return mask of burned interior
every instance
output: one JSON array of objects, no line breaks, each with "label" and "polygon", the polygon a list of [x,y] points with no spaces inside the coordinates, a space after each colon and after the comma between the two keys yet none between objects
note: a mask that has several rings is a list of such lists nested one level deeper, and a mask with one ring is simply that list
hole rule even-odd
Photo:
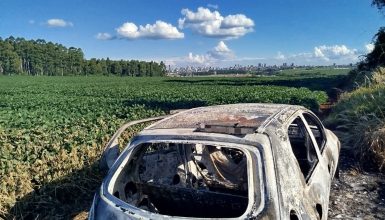
[{"label": "burned interior", "polygon": [[[310,134],[307,129],[301,118],[297,117],[290,125],[288,131],[289,135],[289,139],[292,150],[298,162],[300,169],[301,170],[305,180],[308,181],[313,171],[319,160],[316,152],[315,147],[311,139]],[[319,140],[320,132],[313,128],[312,133],[315,134],[319,134],[316,136]]]},{"label": "burned interior", "polygon": [[[272,104],[250,104],[246,103],[195,108],[171,115],[139,120],[126,123],[116,132],[108,143],[101,159],[101,168],[106,167],[109,171],[100,189],[97,193],[90,211],[91,219],[131,218],[138,219],[175,219],[206,218],[279,219],[326,219],[332,178],[336,170],[340,148],[339,140],[331,131],[324,128],[321,122],[314,114],[302,107]],[[155,122],[133,137],[123,152],[119,153],[119,137],[128,127],[145,122]]]},{"label": "burned interior", "polygon": [[248,187],[247,158],[244,152],[235,148],[211,145],[200,143],[146,143],[135,147],[133,154],[118,176],[112,187],[114,196],[129,204],[144,210],[164,215],[191,217],[239,217],[246,211],[248,204]]}]

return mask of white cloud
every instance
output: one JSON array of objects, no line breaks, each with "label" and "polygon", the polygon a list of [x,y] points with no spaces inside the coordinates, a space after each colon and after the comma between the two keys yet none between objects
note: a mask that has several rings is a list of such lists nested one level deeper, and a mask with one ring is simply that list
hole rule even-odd
[{"label": "white cloud", "polygon": [[266,59],[265,57],[242,57],[238,58],[232,59],[232,61],[242,62],[251,61],[255,62],[263,60],[267,60]]},{"label": "white cloud", "polygon": [[341,64],[347,64],[359,61],[359,56],[363,54],[356,49],[350,48],[344,44],[340,45],[323,45],[314,47],[313,50],[302,52],[300,53],[288,54],[278,51],[276,55],[269,57],[237,57],[231,49],[226,45],[227,41],[219,41],[217,45],[205,53],[200,54],[188,53],[188,56],[182,57],[176,57],[166,60],[169,65],[183,67],[190,66],[220,66],[224,67],[233,66],[237,64],[244,65],[256,65],[262,62],[268,65],[281,64],[284,62],[289,63],[293,63],[296,65],[330,65],[334,63]]},{"label": "white cloud", "polygon": [[226,59],[230,59],[235,57],[235,56],[232,50],[229,49],[226,44],[222,41],[221,40],[215,48],[207,53],[213,58],[221,60]]},{"label": "white cloud", "polygon": [[200,64],[200,65],[204,64],[208,65],[209,64],[213,61],[211,57],[207,54],[203,55],[197,55],[199,54],[194,55],[190,52],[187,57],[186,60],[188,63],[195,64]]},{"label": "white cloud", "polygon": [[111,34],[107,33],[98,33],[95,37],[97,38],[95,39],[102,40],[110,40],[114,38]]},{"label": "white cloud", "polygon": [[63,20],[63,19],[54,18],[52,19],[48,19],[46,23],[47,26],[52,27],[72,27],[73,25],[73,23],[68,21]]},{"label": "white cloud", "polygon": [[374,44],[373,43],[369,43],[365,45],[366,53],[371,53],[374,49]]},{"label": "white cloud", "polygon": [[224,41],[219,41],[217,45],[210,50],[205,53],[201,54],[188,53],[188,55],[184,57],[175,57],[167,59],[165,61],[167,65],[182,67],[191,66],[199,67],[206,66],[219,66],[223,67],[234,66],[235,64],[248,65],[255,65],[260,62],[267,59],[263,57],[236,57],[233,51],[226,45]]},{"label": "white cloud", "polygon": [[291,63],[291,62],[299,64],[324,65],[329,65],[333,63],[337,63],[344,64],[357,62],[360,54],[357,49],[349,48],[345,45],[334,45],[330,46],[324,45],[314,47],[313,52],[305,52],[294,54],[285,55],[281,52],[278,52],[276,56],[273,58],[273,62],[278,64],[283,61]]},{"label": "white cloud", "polygon": [[284,54],[281,54],[283,53],[279,51],[276,56],[275,59],[280,60],[285,60],[286,58]]},{"label": "white cloud", "polygon": [[242,14],[230,15],[224,17],[217,11],[212,11],[207,8],[199,7],[196,12],[192,11],[188,9],[182,9],[181,13],[184,18],[180,18],[178,22],[181,29],[186,28],[190,28],[194,32],[202,35],[208,37],[227,38],[238,38],[248,33],[253,31],[254,21]]},{"label": "white cloud", "polygon": [[228,28],[239,27],[243,27],[250,28],[254,26],[254,21],[242,14],[237,14],[235,15],[230,15],[226,16],[222,22],[221,27],[222,28]]},{"label": "white cloud", "polygon": [[325,56],[320,48],[316,47],[314,49],[314,53],[315,57],[320,57],[321,58],[325,57]]},{"label": "white cloud", "polygon": [[357,49],[351,49],[344,45],[337,45],[329,46],[323,45],[314,48],[314,55],[316,58],[320,58],[326,60],[326,61],[333,60],[339,60],[343,59],[348,60],[355,60],[358,56],[358,54]]},{"label": "white cloud", "polygon": [[190,23],[191,24],[204,22],[211,21],[223,20],[223,18],[218,11],[215,11],[211,12],[210,9],[201,7],[200,6],[197,10],[197,12],[190,11],[189,9],[183,9],[181,10],[181,14],[185,16],[184,17],[183,19],[182,17],[183,23],[180,23],[182,26],[183,27],[185,23],[188,24]]},{"label": "white cloud", "polygon": [[134,25],[136,24],[129,22],[127,22],[123,24],[123,25],[116,29],[117,33],[122,36],[128,38],[132,39],[137,38],[139,37],[140,33],[139,33],[137,25]]},{"label": "white cloud", "polygon": [[220,52],[231,52],[231,51],[223,41],[220,41],[216,47],[214,49],[215,51]]},{"label": "white cloud", "polygon": [[215,47],[203,54],[195,54],[191,52],[186,56],[184,57],[175,57],[171,59],[166,60],[167,64],[169,64],[175,66],[207,66],[220,64],[220,63],[229,61],[234,60],[235,56],[232,50],[228,48],[228,47],[223,41],[219,41],[217,45]]},{"label": "white cloud", "polygon": [[178,31],[178,29],[170,24],[163,21],[158,20],[153,24],[147,24],[144,26],[140,25],[139,28],[136,24],[129,22],[124,23],[123,25],[116,29],[118,35],[124,38],[130,39],[130,40],[142,38],[153,39],[179,39],[184,38],[184,34]]},{"label": "white cloud", "polygon": [[208,9],[209,8],[217,9],[220,7],[218,5],[214,4],[207,4]]}]

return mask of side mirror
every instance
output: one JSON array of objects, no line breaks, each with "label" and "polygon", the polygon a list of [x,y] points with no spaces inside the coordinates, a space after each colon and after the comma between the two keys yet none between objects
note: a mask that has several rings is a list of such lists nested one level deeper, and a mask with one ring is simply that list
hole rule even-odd
[{"label": "side mirror", "polygon": [[150,118],[129,122],[120,127],[107,144],[102,154],[99,164],[99,168],[102,170],[109,170],[115,162],[116,160],[119,156],[120,155],[119,144],[118,140],[122,133],[131,126],[147,122],[156,121],[163,119],[169,116],[170,115],[164,115],[166,116],[162,116]]}]

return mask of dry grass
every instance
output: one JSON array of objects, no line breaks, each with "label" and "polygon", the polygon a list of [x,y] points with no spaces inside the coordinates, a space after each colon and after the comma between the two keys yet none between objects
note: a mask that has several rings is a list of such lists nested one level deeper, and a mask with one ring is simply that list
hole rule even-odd
[{"label": "dry grass", "polygon": [[372,77],[372,81],[376,84],[384,84],[385,82],[385,69],[384,67],[380,67],[376,69],[373,73]]},{"label": "dry grass", "polygon": [[366,133],[366,143],[369,147],[369,154],[370,154],[373,161],[378,167],[379,170],[383,172],[385,171],[385,126],[382,126],[382,127],[372,132],[368,133]]},{"label": "dry grass", "polygon": [[341,131],[339,136],[344,146],[352,150],[357,159],[361,168],[366,169],[377,170],[385,172],[385,86],[385,68],[379,68],[372,74],[372,78],[367,85],[359,88],[350,93],[343,94],[340,100],[333,109],[332,113],[325,122],[328,126],[333,127],[337,130]]},{"label": "dry grass", "polygon": [[[11,173],[3,179],[1,185],[6,189],[0,193],[4,196],[1,199],[0,211],[2,210],[1,216],[8,219],[37,219],[67,218],[71,215],[89,208],[93,195],[100,184],[102,177],[96,162],[100,155],[101,147],[93,148],[88,147],[80,148],[73,148],[70,152],[62,151],[57,155],[53,157],[49,157],[38,162],[30,167],[19,167],[17,172]],[[30,173],[36,173],[39,183],[32,177]],[[19,190],[11,190],[10,186]]]}]

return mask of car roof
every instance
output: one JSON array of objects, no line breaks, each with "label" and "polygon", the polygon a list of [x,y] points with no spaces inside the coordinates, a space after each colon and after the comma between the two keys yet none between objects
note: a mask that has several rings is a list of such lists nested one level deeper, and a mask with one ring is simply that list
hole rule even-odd
[{"label": "car roof", "polygon": [[266,126],[274,117],[280,116],[280,121],[285,121],[282,116],[287,117],[291,115],[285,114],[290,108],[290,113],[303,107],[299,106],[280,104],[245,103],[243,104],[234,104],[203,107],[190,109],[171,116],[149,126],[144,130],[157,129],[171,129],[194,128],[198,128],[202,125],[214,125],[252,128],[253,132],[257,131],[258,128]]}]

